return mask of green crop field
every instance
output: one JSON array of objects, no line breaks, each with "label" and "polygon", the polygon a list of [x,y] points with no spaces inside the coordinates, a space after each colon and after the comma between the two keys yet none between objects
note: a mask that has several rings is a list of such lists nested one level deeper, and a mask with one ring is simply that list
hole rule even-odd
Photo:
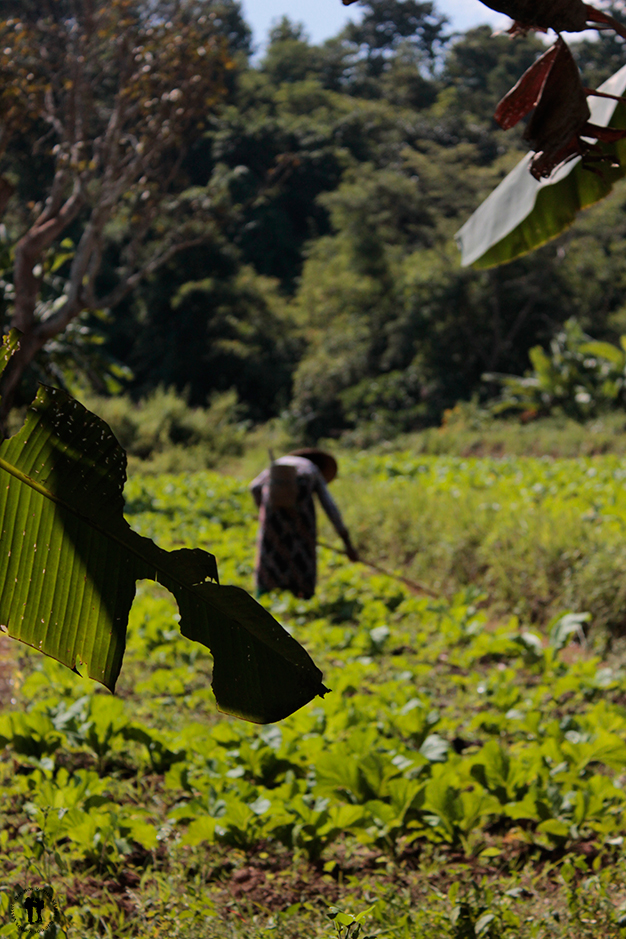
[{"label": "green crop field", "polygon": [[[428,585],[437,597],[419,595],[397,581],[321,548],[319,593],[307,602],[279,593],[263,600],[320,664],[331,691],[278,725],[256,726],[219,715],[211,691],[211,658],[204,648],[179,639],[174,603],[158,588],[141,584],[132,611],[127,652],[116,696],[6,637],[0,647],[0,679],[11,703],[1,714],[0,936],[39,935],[38,929],[15,925],[8,905],[11,888],[51,884],[58,913],[45,931],[46,937],[179,937],[183,939],[309,939],[364,936],[440,939],[626,936],[626,677],[621,667],[626,561],[626,463],[614,456],[567,460],[417,457],[406,454],[346,457],[333,489],[363,554]],[[222,581],[251,589],[256,519],[245,484],[207,471],[191,475],[134,477],[127,486],[127,517],[135,528],[167,548],[182,544],[209,548],[218,556]],[[325,525],[319,538],[333,540]]]}]

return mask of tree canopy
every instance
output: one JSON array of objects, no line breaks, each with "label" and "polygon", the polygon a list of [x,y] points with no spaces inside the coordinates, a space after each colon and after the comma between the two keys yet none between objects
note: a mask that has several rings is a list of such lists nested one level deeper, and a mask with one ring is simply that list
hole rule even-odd
[{"label": "tree canopy", "polygon": [[[163,385],[186,393],[192,405],[203,405],[214,391],[236,390],[243,415],[256,422],[282,414],[302,439],[346,433],[372,439],[434,422],[460,398],[495,393],[482,379],[484,372],[524,373],[531,347],[547,344],[572,314],[593,337],[614,342],[622,331],[621,188],[554,244],[497,272],[461,271],[452,236],[526,150],[520,125],[505,133],[492,118],[495,103],[546,48],[534,34],[512,40],[483,26],[454,36],[434,4],[403,0],[367,0],[360,20],[323,44],[311,44],[302,26],[285,18],[274,26],[262,57],[250,60],[250,36],[237,3],[197,4],[188,26],[213,36],[211,106],[180,129],[177,102],[166,103],[183,146],[171,166],[168,196],[146,172],[136,178],[103,229],[92,308],[112,304],[108,321],[86,318],[81,325],[102,334],[106,353],[133,371],[128,390],[137,397]],[[15,264],[10,251],[29,231],[55,170],[52,129],[42,126],[12,137],[4,155],[6,260],[2,262],[5,318],[16,314]],[[72,244],[61,250],[59,240],[40,257],[38,323],[62,309],[89,217],[86,201],[63,234]],[[619,57],[622,40],[604,32],[596,44],[583,40],[571,44],[587,83],[598,80]],[[102,189],[94,170],[87,169],[89,198]],[[44,141],[30,161],[22,157],[34,141]],[[175,153],[160,143],[168,160]]]},{"label": "tree canopy", "polygon": [[[207,213],[202,210],[208,195],[188,192],[182,166],[190,140],[202,130],[208,114],[224,96],[226,74],[231,65],[228,39],[230,24],[222,32],[216,25],[217,9],[205,12],[195,3],[177,4],[168,0],[148,5],[129,0],[106,3],[48,1],[35,10],[27,6],[26,16],[10,16],[0,21],[0,118],[3,124],[2,154],[9,178],[3,176],[5,192],[9,192],[13,174],[18,195],[24,194],[18,159],[28,149],[38,168],[36,179],[29,175],[28,203],[17,202],[17,229],[21,230],[14,248],[10,321],[22,334],[21,346],[4,376],[1,419],[6,414],[23,371],[46,342],[65,329],[82,311],[113,307],[145,277],[178,252],[206,238]],[[44,265],[62,239],[66,239],[66,277],[57,297],[43,299],[41,281]],[[108,284],[100,277],[104,256],[110,261]],[[58,246],[52,263],[60,267]]]}]

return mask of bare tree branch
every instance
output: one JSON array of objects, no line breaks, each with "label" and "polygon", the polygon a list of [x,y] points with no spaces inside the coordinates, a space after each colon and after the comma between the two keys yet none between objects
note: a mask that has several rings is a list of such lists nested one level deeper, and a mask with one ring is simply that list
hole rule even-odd
[{"label": "bare tree branch", "polygon": [[46,219],[46,210],[40,217],[43,221],[35,225],[21,238],[16,247],[14,267],[15,301],[12,325],[24,332],[33,330],[35,306],[39,290],[39,281],[34,272],[34,268],[44,252],[77,216],[83,204],[83,196],[81,182],[78,178],[74,183],[73,192],[54,216]]},{"label": "bare tree branch", "polygon": [[187,240],[173,245],[153,258],[143,266],[131,274],[121,283],[108,294],[96,301],[96,308],[103,309],[115,307],[145,279],[182,251],[207,243],[211,236],[207,235]]}]

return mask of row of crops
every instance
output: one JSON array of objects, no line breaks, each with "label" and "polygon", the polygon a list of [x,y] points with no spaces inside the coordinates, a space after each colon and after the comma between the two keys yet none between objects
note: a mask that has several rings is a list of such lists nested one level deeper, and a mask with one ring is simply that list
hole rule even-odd
[{"label": "row of crops", "polygon": [[[53,884],[63,915],[55,935],[217,935],[234,911],[248,923],[241,935],[289,926],[278,917],[295,898],[283,884],[297,870],[319,878],[312,905],[326,907],[352,873],[352,892],[391,884],[436,859],[438,868],[460,864],[476,878],[481,870],[500,871],[507,886],[474,908],[472,932],[460,933],[459,884],[449,883],[429,902],[450,913],[432,935],[541,936],[541,919],[525,916],[521,874],[527,862],[550,864],[561,878],[593,877],[620,861],[626,818],[626,715],[623,673],[616,655],[608,662],[593,651],[594,631],[584,612],[561,612],[543,629],[511,616],[492,617],[478,584],[440,601],[415,595],[393,579],[371,573],[324,550],[318,595],[309,602],[278,594],[265,601],[322,667],[331,693],[277,725],[257,727],[219,715],[210,689],[211,659],[204,649],[179,638],[176,609],[165,594],[142,583],[132,612],[128,649],[116,698],[54,662],[20,647],[10,706],[0,716],[1,773],[0,858],[7,890],[0,897],[6,915],[10,885],[45,880]],[[168,548],[178,542],[212,548],[219,558],[222,581],[251,586],[255,522],[250,496],[239,482],[209,473],[132,481],[127,490],[130,523]],[[592,497],[599,513],[622,504],[619,466],[555,467],[547,462],[491,464],[384,457],[378,465],[355,459],[365,492],[376,483],[382,502],[389,497],[389,484],[456,487],[471,500],[477,491],[514,484],[520,501],[540,489],[583,517]],[[389,923],[382,903],[373,914],[378,935],[412,935],[420,912],[413,885],[401,914]],[[616,894],[606,905],[605,935],[621,935],[622,898]],[[243,902],[237,884],[249,881],[259,888]],[[359,524],[359,504],[347,506],[354,526]],[[7,917],[0,936],[16,928]]]}]

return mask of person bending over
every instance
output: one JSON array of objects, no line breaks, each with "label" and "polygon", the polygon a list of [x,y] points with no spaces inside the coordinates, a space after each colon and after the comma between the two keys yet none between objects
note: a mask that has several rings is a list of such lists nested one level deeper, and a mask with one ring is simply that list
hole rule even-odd
[{"label": "person bending over", "polygon": [[316,584],[316,516],[313,496],[315,492],[323,508],[345,545],[347,555],[353,562],[359,559],[336,505],[329,493],[327,486],[337,474],[337,462],[329,453],[313,448],[305,448],[290,453],[273,462],[270,468],[263,470],[249,486],[259,511],[259,528],[255,568],[257,596],[274,589],[291,591],[295,596],[307,599],[314,595]]}]

